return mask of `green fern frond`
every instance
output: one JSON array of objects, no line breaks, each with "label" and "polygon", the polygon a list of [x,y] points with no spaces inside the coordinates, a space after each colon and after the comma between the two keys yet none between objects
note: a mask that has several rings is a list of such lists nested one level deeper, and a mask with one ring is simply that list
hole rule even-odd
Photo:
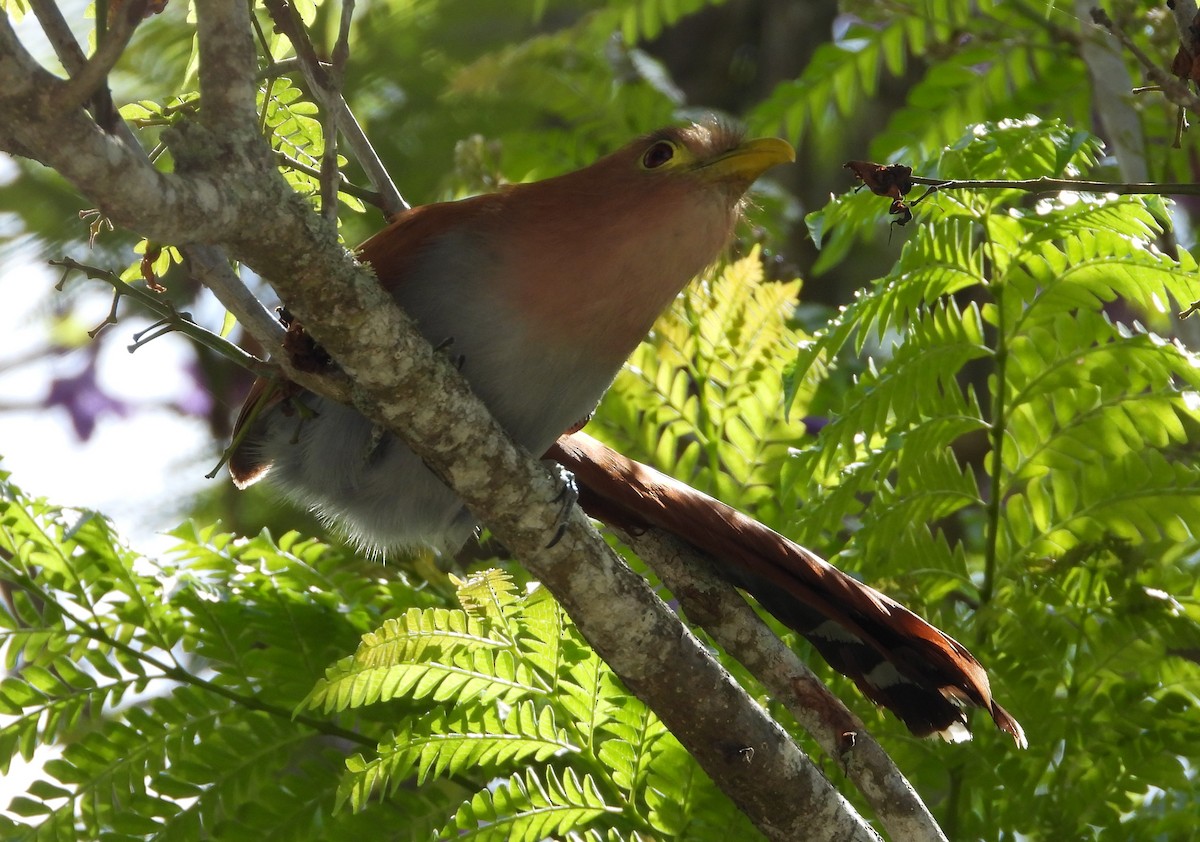
[{"label": "green fern frond", "polygon": [[1179,448],[1188,441],[1188,427],[1195,428],[1195,415],[1187,400],[1168,387],[1135,395],[1123,392],[1105,395],[1102,389],[1083,387],[1070,394],[1060,394],[1032,406],[1019,408],[1013,413],[1010,428],[1012,448],[1005,451],[1006,465],[1015,486],[1026,480],[1057,471],[1071,471],[1083,464],[1108,459],[1121,459],[1145,448]]},{"label": "green fern frond", "polygon": [[597,16],[596,26],[603,26],[606,33],[620,32],[626,44],[633,45],[656,38],[667,27],[684,17],[714,3],[717,0],[611,0]]},{"label": "green fern frond", "polygon": [[1063,193],[1053,198],[1042,199],[1033,210],[1018,209],[1013,213],[1030,232],[1029,243],[1034,243],[1100,231],[1142,242],[1151,242],[1162,233],[1163,227],[1159,220],[1170,218],[1160,196],[1098,196],[1086,193]]},{"label": "green fern frond", "polygon": [[1138,239],[1108,231],[1098,231],[1087,235],[1071,234],[1056,243],[1030,240],[1005,279],[1021,297],[1010,303],[1012,332],[1018,333],[1026,323],[1045,322],[1064,312],[1094,309],[1119,297],[1133,302],[1149,314],[1166,313],[1173,301],[1184,303],[1194,300],[1197,292],[1195,261],[1183,250],[1177,260],[1160,253],[1149,239]]},{"label": "green fern frond", "polygon": [[405,663],[418,663],[425,659],[450,655],[456,651],[473,647],[496,648],[503,646],[505,642],[489,636],[481,623],[465,611],[433,608],[422,610],[410,608],[403,616],[387,620],[378,630],[365,634],[354,656],[356,664],[369,668]]},{"label": "green fern frond", "polygon": [[[921,565],[921,552],[955,566],[959,582],[968,582],[976,518],[999,511],[1003,521],[991,520],[992,551],[1007,564],[1115,534],[1136,541],[1191,540],[1196,513],[1189,484],[1200,482],[1185,456],[1200,424],[1195,394],[1200,391],[1200,368],[1186,348],[1148,332],[1136,319],[1147,317],[1166,323],[1170,307],[1196,299],[1195,263],[1186,252],[1173,260],[1154,247],[1165,216],[1158,204],[1137,198],[1083,197],[1041,201],[1034,209],[1008,210],[1005,193],[950,200],[931,206],[893,272],[843,310],[826,331],[799,351],[793,377],[799,379],[809,364],[826,364],[838,353],[867,353],[864,370],[813,445],[794,451],[783,473],[799,504],[791,530],[805,539],[840,545],[839,560],[874,570],[901,544],[915,553],[906,563]],[[941,176],[1022,178],[1081,172],[1096,161],[1097,142],[1058,123],[1028,120],[982,126],[939,161]],[[976,359],[1005,374],[1002,382],[969,374]],[[1133,315],[1116,322],[1104,309],[1116,300]],[[963,459],[997,445],[968,469]],[[945,526],[964,543],[946,543]],[[985,564],[985,584],[995,570]]]},{"label": "green fern frond", "polygon": [[[828,477],[837,465],[865,459],[869,452],[882,446],[890,433],[944,413],[946,396],[960,392],[955,377],[965,363],[990,355],[980,311],[973,303],[961,311],[952,299],[942,298],[908,324],[902,343],[882,367],[876,367],[872,358],[867,371],[859,379],[853,394],[834,420],[823,429],[818,442],[811,450],[818,458],[812,466],[814,477]],[[969,406],[962,398],[951,398],[954,415],[965,415]]]},{"label": "green fern frond", "polygon": [[754,249],[751,254],[685,290],[672,308],[659,319],[650,337],[635,352],[592,422],[592,428],[628,455],[651,462],[674,475],[737,506],[752,510],[767,523],[779,521],[778,467],[786,460],[790,444],[805,432],[802,422],[779,414],[785,383],[782,377],[780,350],[794,347],[804,336],[789,323],[800,284],[764,282],[760,251]]},{"label": "green fern frond", "polygon": [[951,216],[938,218],[921,229],[928,234],[909,240],[905,245],[900,258],[893,270],[871,291],[859,291],[851,304],[843,308],[813,340],[801,344],[790,372],[789,394],[795,393],[797,383],[808,378],[819,361],[833,359],[854,336],[854,352],[861,353],[869,341],[884,342],[891,332],[905,329],[921,310],[948,296],[986,283],[982,268],[982,257],[978,252],[976,228],[969,220]]},{"label": "green fern frond", "polygon": [[472,575],[465,580],[457,581],[456,593],[464,610],[469,614],[481,617],[496,623],[503,624],[507,615],[519,604],[519,592],[510,575],[504,571],[492,568]]},{"label": "green fern frond", "polygon": [[[936,177],[948,179],[1013,179],[1075,177],[1096,167],[1103,150],[1102,142],[1086,131],[1074,128],[1060,119],[1044,120],[1034,115],[1023,118],[984,122],[971,127],[961,140],[943,150],[936,163]],[[1017,191],[989,191],[979,201],[992,205],[1007,204],[1024,195]]]},{"label": "green fern frond", "polygon": [[954,22],[969,15],[967,4],[959,2],[935,2],[927,5],[939,7],[930,16],[906,15],[893,17],[878,27],[859,25],[851,27],[838,42],[819,45],[801,77],[780,84],[756,110],[753,124],[756,130],[772,130],[782,124],[790,137],[803,138],[815,127],[824,127],[832,120],[852,114],[877,92],[881,68],[893,75],[902,75],[910,56],[922,56],[930,43],[940,42]]},{"label": "green fern frond", "polygon": [[347,760],[347,772],[338,788],[338,806],[348,803],[355,810],[361,809],[373,793],[382,798],[389,796],[403,782],[415,773],[418,785],[424,785],[430,778],[459,775],[479,777],[507,765],[545,760],[556,755],[579,752],[579,748],[570,742],[565,731],[555,725],[554,710],[548,706],[537,707],[529,700],[502,711],[495,706],[471,706],[451,711],[439,707],[419,719],[407,719],[387,743],[381,745],[377,756],[367,761],[360,754]]},{"label": "green fern frond", "polygon": [[[589,750],[596,751],[602,737],[599,728],[616,717],[622,704],[629,701],[628,693],[599,656],[589,648],[582,649],[584,656],[574,655],[569,663],[565,663],[558,682],[559,695],[556,700],[566,714],[569,727]],[[582,643],[582,637],[576,632],[575,647]]]},{"label": "green fern frond", "polygon": [[660,740],[670,737],[666,727],[653,711],[641,705],[617,704],[613,718],[601,726],[602,730],[613,738],[601,742],[599,757],[612,772],[613,780],[621,789],[630,792],[640,792],[646,781],[646,776],[654,758],[661,750]]},{"label": "green fern frond", "polygon": [[1136,543],[1166,540],[1181,542],[1196,540],[1196,524],[1200,522],[1200,472],[1190,464],[1172,461],[1155,450],[1143,450],[1118,460],[1109,459],[1079,465],[1075,472],[1042,476],[1028,483],[1021,494],[1015,494],[1006,501],[1007,522],[1013,556],[1023,558],[1045,553],[1058,554],[1086,542],[1114,536]]},{"label": "green fern frond", "polygon": [[911,531],[926,532],[930,525],[950,517],[962,510],[981,506],[983,501],[973,472],[960,464],[952,450],[945,448],[925,453],[919,458],[911,457],[904,471],[898,471],[895,485],[881,489],[854,539],[859,550],[868,557],[877,558],[887,554],[894,547],[898,537]]},{"label": "green fern frond", "polygon": [[[66,747],[61,756],[45,763],[43,783],[29,790],[39,801],[26,804],[26,814],[44,817],[43,823],[12,839],[40,839],[53,830],[74,827],[95,838],[104,827],[133,838],[162,833],[166,828],[196,824],[187,817],[205,815],[209,821],[229,813],[251,792],[277,780],[298,742],[308,739],[285,721],[228,706],[215,712],[195,688],[179,688],[169,696],[154,699],[147,708],[130,708],[123,720],[89,732]],[[212,738],[214,728],[227,739]]]},{"label": "green fern frond", "polygon": [[590,775],[579,775],[569,769],[557,774],[553,769],[546,769],[542,776],[531,770],[511,777],[496,787],[482,790],[460,808],[453,819],[438,835],[439,839],[503,840],[507,842],[538,842],[569,830],[579,832],[586,830],[588,824],[606,814],[619,814],[619,808],[608,805]]},{"label": "green fern frond", "polygon": [[874,159],[925,158],[959,139],[965,126],[1021,112],[1013,99],[1042,100],[1056,90],[1066,93],[1085,83],[1082,66],[1068,50],[1056,50],[1045,44],[1013,44],[1000,50],[989,44],[963,49],[932,65],[924,76],[908,93],[906,103],[891,115],[884,129],[872,139],[871,154]]},{"label": "green fern frond", "polygon": [[515,629],[516,645],[529,664],[543,676],[551,693],[555,692],[560,672],[565,670],[568,665],[589,657],[591,651],[547,589],[539,585],[523,598],[520,620]]},{"label": "green fern frond", "polygon": [[326,713],[360,707],[398,698],[429,699],[435,702],[453,700],[504,701],[510,703],[527,696],[544,694],[544,687],[536,681],[527,664],[517,661],[508,650],[490,651],[480,648],[435,653],[426,649],[427,661],[374,665],[356,655],[344,659],[328,669],[324,678],[319,681],[301,706],[321,710]]},{"label": "green fern frond", "polygon": [[[302,90],[286,77],[277,77],[270,80],[259,92],[258,103],[264,127],[269,130],[273,146],[293,159],[314,169],[319,169],[324,148],[324,138],[316,104],[305,98]],[[319,182],[310,175],[285,167],[283,172],[295,189],[303,195],[312,195],[320,190]]]},{"label": "green fern frond", "polygon": [[[99,683],[86,672],[78,669],[67,656],[44,662],[52,668],[31,664],[12,670],[16,674],[0,681],[0,713],[12,718],[0,727],[0,773],[6,773],[13,759],[20,757],[30,761],[37,746],[62,739],[81,723],[90,712],[121,703],[125,697],[138,691],[146,684],[143,675],[128,675],[123,679]],[[15,636],[7,637],[4,643],[15,642]],[[105,662],[105,669],[113,669],[112,662]]]}]

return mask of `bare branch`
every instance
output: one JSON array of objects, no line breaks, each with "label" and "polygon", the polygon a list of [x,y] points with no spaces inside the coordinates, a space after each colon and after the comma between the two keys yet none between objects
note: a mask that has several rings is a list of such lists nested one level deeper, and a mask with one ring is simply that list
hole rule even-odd
[{"label": "bare branch", "polygon": [[77,75],[87,63],[87,58],[80,46],[55,0],[30,0],[30,6],[63,67],[69,75]]},{"label": "bare branch", "polygon": [[149,0],[129,0],[121,6],[113,27],[109,29],[93,55],[76,71],[72,72],[69,82],[60,95],[60,107],[67,109],[77,108],[88,102],[102,89],[111,107],[111,96],[107,91],[107,77],[127,47],[149,4]]},{"label": "bare branch", "polygon": [[1149,80],[1159,87],[1170,102],[1200,114],[1200,97],[1193,93],[1184,82],[1161,67],[1149,56],[1119,27],[1111,19],[1104,10],[1094,7],[1091,11],[1093,21],[1098,25],[1108,30],[1126,49],[1130,51],[1143,67]]},{"label": "bare branch", "polygon": [[[324,150],[322,156],[320,181],[322,213],[328,221],[334,222],[337,218],[338,183],[340,176],[337,161],[337,109],[326,108],[323,117]],[[333,50],[332,61],[327,73],[329,88],[328,95],[341,98],[345,65],[349,55],[349,37],[354,7],[354,0],[343,0],[338,36]]]},{"label": "bare branch", "polygon": [[349,107],[339,92],[331,88],[326,68],[320,62],[295,8],[284,0],[265,0],[265,4],[278,29],[288,37],[296,51],[301,70],[311,91],[324,108],[336,114],[338,125],[348,145],[363,168],[372,186],[382,197],[384,210],[389,218],[409,208],[409,204],[404,200]]},{"label": "bare branch", "polygon": [[255,339],[274,357],[278,357],[282,351],[283,327],[251,292],[232,269],[228,259],[221,250],[211,246],[191,246],[184,250],[186,267],[194,278],[214,293],[220,302]]},{"label": "bare branch", "polygon": [[[1109,182],[1043,177],[1033,179],[993,180],[941,179],[911,176],[910,180],[913,184],[929,186],[933,192],[949,190],[1011,189],[1037,193],[1046,193],[1063,191],[1123,195],[1200,195],[1200,183]],[[925,197],[924,195],[910,204],[915,204]]]},{"label": "bare branch", "polygon": [[[79,45],[55,0],[31,0],[31,7],[61,63],[70,77],[83,72],[88,63],[88,59]],[[112,131],[121,125],[105,80],[94,85],[91,95],[78,102],[77,106],[91,99],[90,107],[95,117],[107,130]]]},{"label": "bare branch", "polygon": [[[383,209],[382,197],[377,193],[347,181],[339,172],[336,183],[338,191],[354,196],[372,205]],[[276,152],[277,157],[284,166],[318,179],[322,177],[322,171],[307,165],[293,158],[282,152]]]}]

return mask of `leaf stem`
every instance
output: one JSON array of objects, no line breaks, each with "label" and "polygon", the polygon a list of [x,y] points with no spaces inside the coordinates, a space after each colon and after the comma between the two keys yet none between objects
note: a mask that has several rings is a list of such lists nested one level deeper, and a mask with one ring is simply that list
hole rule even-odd
[{"label": "leaf stem", "polygon": [[[378,192],[360,186],[346,180],[344,176],[339,176],[338,191],[353,196],[382,209],[384,208],[384,201]],[[289,156],[285,152],[277,151],[276,155],[282,164],[292,169],[315,178],[321,178],[322,174],[320,170],[309,166]]]},{"label": "leaf stem", "polygon": [[961,179],[942,179],[914,176],[909,177],[912,184],[927,186],[926,192],[908,205],[914,206],[932,194],[940,191],[963,189],[973,190],[990,189],[1011,189],[1037,193],[1064,191],[1125,195],[1200,195],[1200,183],[1111,182],[1042,177],[1031,179],[999,179],[983,180]]},{"label": "leaf stem", "polygon": [[[275,376],[275,367],[247,353],[231,342],[197,324],[188,314],[178,312],[170,302],[156,294],[131,285],[123,281],[113,272],[84,264],[68,257],[49,262],[68,271],[79,271],[92,280],[101,280],[113,287],[115,293],[113,308],[101,326],[116,324],[116,303],[121,296],[129,296],[162,319],[170,328],[187,336],[198,344],[220,355],[259,376]],[[146,342],[142,341],[130,348],[131,352]]]},{"label": "leaf stem", "polygon": [[[254,696],[243,694],[196,676],[177,664],[169,664],[144,651],[115,638],[97,626],[79,622],[76,618],[75,628],[80,635],[119,651],[159,671],[162,677],[199,688],[246,708],[304,725],[320,733],[341,738],[359,745],[375,748],[378,741],[353,731],[342,728],[328,721],[293,712],[283,707],[266,702]],[[31,576],[11,568],[8,581],[28,591],[35,593],[48,604],[57,603],[52,594],[41,588]],[[63,617],[71,617],[68,612]]]},{"label": "leaf stem", "polygon": [[[990,434],[991,442],[991,469],[989,499],[987,506],[987,529],[983,583],[980,590],[980,604],[989,603],[994,591],[998,546],[1002,512],[1001,507],[1003,489],[1001,477],[1002,471],[1002,457],[1007,425],[1007,366],[1008,356],[1006,315],[1004,297],[1004,284],[992,279],[990,286],[997,314],[996,319],[997,339],[994,353],[996,386],[992,397]],[[985,250],[991,251],[991,240],[984,222]]]}]

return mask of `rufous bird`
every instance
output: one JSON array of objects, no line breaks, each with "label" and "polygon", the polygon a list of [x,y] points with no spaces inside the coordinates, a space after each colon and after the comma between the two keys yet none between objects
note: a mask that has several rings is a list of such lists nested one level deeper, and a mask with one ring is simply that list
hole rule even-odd
[{"label": "rufous bird", "polygon": [[[728,245],[746,188],[770,166],[795,160],[791,145],[780,139],[743,140],[741,133],[720,123],[665,129],[639,139],[586,168],[557,177],[455,202],[422,205],[403,213],[359,248],[358,254],[433,345],[448,345],[472,388],[515,441],[539,456],[563,433],[589,416],[631,352],[683,287]],[[290,498],[336,523],[355,541],[386,549],[423,544],[454,552],[467,540],[477,523],[458,498],[396,437],[381,434],[355,409],[307,394],[301,400],[313,413],[285,414],[283,406],[272,407],[255,419],[229,459],[234,483],[243,488],[265,475]],[[258,394],[252,394],[238,426],[242,426]]]},{"label": "rufous bird", "polygon": [[[770,167],[795,160],[791,145],[777,138],[744,140],[741,133],[721,123],[663,128],[576,172],[463,200],[416,207],[401,214],[356,252],[433,345],[448,347],[472,388],[515,441],[537,456],[588,418],[626,359],[685,285],[719,256],[730,240],[748,187]],[[352,408],[306,393],[297,398],[307,409],[297,412],[284,401],[262,400],[267,384],[257,383],[238,420],[230,468],[235,483],[243,488],[266,476],[292,500],[317,512],[363,545],[380,548],[426,545],[453,552],[469,538],[477,523],[458,498],[403,442],[382,431]],[[807,569],[772,577],[728,571],[728,576],[802,633],[834,634],[839,647],[831,658],[828,638],[817,646],[834,667],[855,679],[873,699],[892,708],[916,734],[947,731],[964,718],[945,696],[988,707],[998,724],[1018,737],[1019,727],[988,695],[986,674],[965,649],[964,674],[923,681],[920,670],[890,668],[894,660],[922,650],[905,645],[915,631],[949,650],[960,646],[925,623],[919,628],[889,619],[886,605],[878,622],[894,624],[896,641],[861,620],[857,605],[840,608],[821,595],[816,605],[799,604],[810,592]],[[844,594],[865,587],[830,567]],[[881,677],[893,690],[872,693]],[[873,647],[841,645],[865,637]],[[838,639],[835,627],[852,629]],[[859,600],[882,606],[872,595]]]}]

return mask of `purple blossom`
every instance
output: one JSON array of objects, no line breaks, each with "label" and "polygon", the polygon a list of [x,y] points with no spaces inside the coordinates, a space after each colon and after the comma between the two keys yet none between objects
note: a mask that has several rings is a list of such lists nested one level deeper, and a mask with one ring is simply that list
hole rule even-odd
[{"label": "purple blossom", "polygon": [[205,383],[204,376],[198,361],[193,359],[183,366],[183,372],[188,382],[188,389],[183,395],[172,402],[172,406],[183,415],[206,419],[212,411],[214,402],[211,394]]},{"label": "purple blossom", "polygon": [[816,436],[830,421],[829,417],[825,416],[807,416],[802,419],[806,432],[810,436]]},{"label": "purple blossom", "polygon": [[97,377],[96,354],[89,354],[87,365],[79,373],[72,376],[56,378],[52,381],[43,405],[48,408],[63,407],[69,415],[76,434],[81,441],[88,441],[94,432],[98,421],[105,414],[126,418],[130,412],[129,405],[108,395],[100,388]]}]

